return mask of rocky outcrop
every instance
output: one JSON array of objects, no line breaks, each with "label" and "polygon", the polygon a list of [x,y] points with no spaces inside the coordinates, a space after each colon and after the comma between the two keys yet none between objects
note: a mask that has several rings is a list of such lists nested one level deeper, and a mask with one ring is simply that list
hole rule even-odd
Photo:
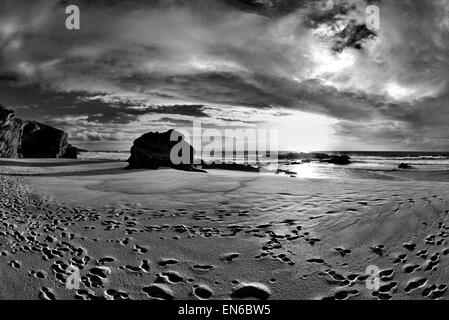
[{"label": "rocky outcrop", "polygon": [[293,161],[296,160],[301,160],[301,164],[302,163],[313,161],[319,161],[323,163],[328,163],[340,165],[346,165],[351,164],[351,159],[348,155],[334,154],[330,154],[317,152],[307,153],[300,153],[290,152],[288,153],[281,153],[278,155],[278,159],[281,160]]},{"label": "rocky outcrop", "polygon": [[[160,167],[171,167],[177,169],[189,171],[198,171],[193,164],[195,150],[190,144],[185,141],[183,136],[178,131],[171,130],[162,133],[156,132],[151,132],[143,135],[134,141],[131,151],[131,155],[128,161],[129,164],[128,169],[157,169]],[[182,162],[180,163],[171,157],[172,151],[176,152],[174,158],[182,159]]]},{"label": "rocky outcrop", "polygon": [[[206,172],[202,169],[209,169],[232,170],[258,172],[259,168],[248,165],[232,163],[207,163],[203,161],[198,161],[198,164],[195,164],[195,150],[189,143],[184,140],[184,136],[175,130],[171,130],[162,133],[156,132],[152,132],[145,134],[134,141],[131,151],[131,155],[128,161],[129,164],[128,169],[157,169],[160,167],[169,167],[185,171]],[[176,157],[178,161],[173,162]],[[182,163],[179,162],[182,158]]]},{"label": "rocky outcrop", "polygon": [[202,166],[201,164],[202,169],[208,169],[229,170],[237,171],[256,172],[260,172],[260,168],[248,164],[228,163],[216,163],[214,162],[210,163],[206,163],[202,161]]},{"label": "rocky outcrop", "polygon": [[322,162],[334,163],[335,162],[347,162],[351,158],[346,155],[336,155],[318,152],[304,153],[306,152],[291,152],[285,153],[281,152],[277,155],[279,160],[287,160],[289,161],[300,160],[303,162],[318,160]]},{"label": "rocky outcrop", "polygon": [[398,166],[399,169],[411,169],[413,168],[410,164],[406,163],[400,163]]},{"label": "rocky outcrop", "polygon": [[347,165],[351,164],[351,161],[349,156],[345,155],[332,155],[328,158],[319,160],[322,162],[334,164],[339,165]]},{"label": "rocky outcrop", "polygon": [[67,140],[68,136],[66,132],[38,122],[32,121],[27,121],[16,118],[13,111],[6,108],[0,104],[0,157],[9,158],[77,158],[77,149],[69,144]]}]

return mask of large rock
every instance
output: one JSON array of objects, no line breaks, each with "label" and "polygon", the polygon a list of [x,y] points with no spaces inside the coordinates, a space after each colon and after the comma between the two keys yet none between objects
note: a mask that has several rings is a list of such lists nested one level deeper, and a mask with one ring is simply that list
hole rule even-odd
[{"label": "large rock", "polygon": [[69,144],[67,140],[68,136],[66,132],[38,122],[32,121],[26,121],[15,117],[14,112],[5,108],[4,106],[0,105],[0,157],[13,158],[77,158],[77,149]]},{"label": "large rock", "polygon": [[330,159],[332,156],[328,154],[324,153],[314,152],[310,153],[300,152],[301,153],[293,152],[289,152],[287,153],[279,153],[278,156],[278,160],[307,160],[323,160]]},{"label": "large rock", "polygon": [[351,159],[349,156],[345,155],[332,155],[328,158],[326,159],[322,159],[319,161],[324,162],[339,165],[347,165],[351,164]]},{"label": "large rock", "polygon": [[399,169],[411,169],[413,168],[410,164],[406,163],[400,163],[398,166]]},{"label": "large rock", "polygon": [[[128,161],[129,164],[128,169],[157,169],[160,167],[170,167],[183,170],[193,171],[197,171],[193,165],[195,151],[193,147],[185,141],[183,136],[180,133],[173,130],[161,133],[157,132],[156,133],[152,132],[145,134],[134,141],[131,151],[131,155]],[[183,163],[173,163],[171,156],[171,152],[176,145],[177,156],[184,159]],[[172,134],[179,139],[173,141],[171,140]]]}]

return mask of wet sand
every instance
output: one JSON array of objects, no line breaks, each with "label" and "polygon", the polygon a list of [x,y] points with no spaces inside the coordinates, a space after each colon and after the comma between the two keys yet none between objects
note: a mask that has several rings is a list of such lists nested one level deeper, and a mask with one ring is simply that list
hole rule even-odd
[{"label": "wet sand", "polygon": [[[171,169],[126,171],[126,163],[94,161],[9,161],[0,165],[0,282],[0,299],[245,299],[441,299],[447,297],[449,237],[449,189],[446,182],[416,181],[409,178],[392,181],[361,179],[297,179],[286,176],[212,170],[208,173],[188,173]],[[69,290],[65,285],[70,273],[70,264],[80,269],[81,283],[79,289]],[[379,268],[380,287],[373,289],[365,284],[369,276],[365,270],[370,266]]]}]

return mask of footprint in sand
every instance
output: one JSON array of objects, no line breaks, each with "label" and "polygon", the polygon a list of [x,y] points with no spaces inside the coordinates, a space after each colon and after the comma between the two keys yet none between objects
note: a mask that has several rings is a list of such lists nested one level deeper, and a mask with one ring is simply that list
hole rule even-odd
[{"label": "footprint in sand", "polygon": [[283,254],[276,255],[278,256],[274,255],[273,258],[276,258],[289,265],[294,265],[295,263],[289,258],[288,258],[286,254],[282,253]]},{"label": "footprint in sand", "polygon": [[310,263],[322,264],[326,264],[325,260],[324,260],[320,258],[312,258],[305,260]]},{"label": "footprint in sand", "polygon": [[88,263],[91,259],[89,256],[85,256],[81,259],[74,257],[70,260],[72,264],[76,266],[80,269],[84,269],[84,268]]},{"label": "footprint in sand", "polygon": [[427,259],[428,255],[428,251],[426,250],[422,250],[418,252],[417,251],[416,256],[420,257],[424,259]]},{"label": "footprint in sand", "polygon": [[199,271],[209,271],[215,268],[213,267],[215,266],[209,265],[203,265],[197,264],[192,266],[193,269]]},{"label": "footprint in sand", "polygon": [[336,250],[335,251],[341,255],[342,257],[346,257],[344,256],[351,253],[351,250],[339,247],[338,247],[334,249]]},{"label": "footprint in sand", "polygon": [[148,252],[148,249],[144,247],[140,246],[136,244],[134,247],[133,251],[134,251],[140,254],[144,254]]},{"label": "footprint in sand", "polygon": [[126,238],[122,239],[118,239],[117,241],[120,245],[125,246],[129,244],[130,240],[130,238]]},{"label": "footprint in sand", "polygon": [[428,235],[425,239],[425,243],[428,245],[435,245],[435,241],[436,235]]},{"label": "footprint in sand", "polygon": [[144,230],[142,230],[134,228],[126,228],[123,230],[126,235],[130,235],[138,233],[144,232]]},{"label": "footprint in sand", "polygon": [[231,262],[238,258],[241,255],[238,253],[225,253],[220,256],[220,259],[227,262]]},{"label": "footprint in sand", "polygon": [[360,275],[356,273],[352,274],[351,274],[347,276],[347,279],[353,283],[357,281]]},{"label": "footprint in sand", "polygon": [[175,271],[167,271],[157,275],[156,283],[171,283],[175,284],[184,282],[185,279],[179,273]]},{"label": "footprint in sand", "polygon": [[9,262],[8,265],[13,268],[16,269],[21,269],[21,263],[19,261],[13,260]]},{"label": "footprint in sand", "polygon": [[230,298],[237,299],[257,299],[264,300],[268,299],[271,294],[271,290],[265,285],[260,283],[241,283],[234,287]]},{"label": "footprint in sand", "polygon": [[94,267],[89,270],[89,274],[86,275],[81,278],[82,283],[87,287],[90,288],[98,288],[103,287],[108,280],[108,277],[111,272],[109,268],[102,266],[100,267]]},{"label": "footprint in sand", "polygon": [[130,298],[128,294],[128,293],[119,290],[111,289],[107,289],[104,294],[105,298],[109,300],[129,300]]},{"label": "footprint in sand", "polygon": [[169,259],[161,259],[158,263],[159,266],[164,267],[171,265],[174,265],[178,263],[179,262],[175,259],[167,258]]},{"label": "footprint in sand", "polygon": [[405,243],[404,242],[403,247],[406,249],[410,251],[412,251],[416,248],[416,244],[412,243]]},{"label": "footprint in sand", "polygon": [[130,272],[135,273],[140,273],[144,272],[145,273],[149,273],[150,271],[150,262],[147,260],[143,260],[140,266],[132,266],[130,265],[120,266],[119,269],[123,269]]},{"label": "footprint in sand", "polygon": [[421,269],[421,266],[420,265],[412,264],[408,264],[403,267],[404,273],[408,273],[409,274]]},{"label": "footprint in sand", "polygon": [[39,294],[39,298],[42,300],[56,300],[56,297],[54,291],[51,289],[46,287],[42,287],[40,290]]},{"label": "footprint in sand", "polygon": [[140,267],[128,265],[123,266],[119,267],[119,269],[123,269],[127,271],[135,273],[139,273],[143,271],[142,270]]},{"label": "footprint in sand", "polygon": [[75,299],[78,300],[99,300],[99,297],[96,296],[94,292],[90,290],[80,289],[81,290],[77,290],[75,294]]},{"label": "footprint in sand", "polygon": [[424,297],[428,297],[432,299],[437,299],[445,295],[445,294],[447,290],[447,285],[441,284],[442,285],[437,285],[433,284],[423,290],[422,292],[422,296]]},{"label": "footprint in sand", "polygon": [[153,284],[151,285],[142,289],[142,290],[149,298],[163,300],[173,300],[174,296],[172,290],[167,286],[163,284]]},{"label": "footprint in sand", "polygon": [[148,260],[143,260],[140,266],[140,267],[145,273],[149,273],[150,271],[150,264]]},{"label": "footprint in sand", "polygon": [[202,285],[195,285],[193,288],[193,295],[199,299],[205,300],[210,298],[213,294],[213,290],[206,285],[200,284]]},{"label": "footprint in sand", "polygon": [[383,245],[379,244],[380,245],[377,245],[370,247],[370,250],[376,254],[381,257],[383,256],[384,250],[385,247]]},{"label": "footprint in sand", "polygon": [[54,261],[50,269],[53,273],[57,281],[58,281],[62,284],[66,284],[66,279],[70,274],[68,271],[70,265],[69,263],[65,261],[57,260],[58,261]]},{"label": "footprint in sand", "polygon": [[384,281],[388,281],[392,280],[392,279],[394,275],[395,271],[391,269],[386,269],[379,272],[379,276],[380,280]]},{"label": "footprint in sand", "polygon": [[110,269],[106,267],[102,266],[100,267],[94,267],[89,270],[89,273],[97,276],[103,279],[107,279],[109,274],[111,273]]},{"label": "footprint in sand", "polygon": [[342,287],[349,285],[351,282],[351,281],[341,274],[333,270],[328,269],[324,271],[324,275],[327,276],[326,279],[327,282],[332,285],[336,285]]},{"label": "footprint in sand", "polygon": [[426,260],[424,264],[423,265],[424,270],[427,271],[435,271],[437,268],[440,262],[439,253],[436,253],[429,258],[431,259]]},{"label": "footprint in sand", "polygon": [[397,256],[393,262],[395,264],[397,264],[406,263],[407,259],[407,254],[401,254],[397,255]]},{"label": "footprint in sand", "polygon": [[397,291],[398,287],[398,286],[397,282],[391,282],[382,285],[377,292],[379,293],[377,294],[391,294],[391,292],[396,291]]},{"label": "footprint in sand", "polygon": [[111,263],[116,261],[116,259],[112,257],[103,257],[105,258],[98,259],[96,262],[97,265],[105,265],[107,263]]},{"label": "footprint in sand", "polygon": [[29,275],[34,277],[38,279],[46,279],[47,277],[47,275],[45,271],[41,270],[33,271],[35,270],[30,270],[29,273]]},{"label": "footprint in sand", "polygon": [[47,235],[44,240],[49,243],[53,243],[54,242],[57,240],[54,236]]},{"label": "footprint in sand", "polygon": [[321,239],[317,238],[312,238],[306,237],[304,240],[307,242],[312,246],[316,243],[319,242],[321,242]]},{"label": "footprint in sand", "polygon": [[427,279],[423,278],[420,279],[414,280],[413,280],[409,282],[408,283],[404,290],[405,290],[406,293],[409,293],[417,289],[422,287],[427,283]]},{"label": "footprint in sand", "polygon": [[327,297],[325,297],[321,300],[346,300],[351,297],[359,295],[359,291],[354,289],[355,290],[343,290],[337,291],[334,295]]}]

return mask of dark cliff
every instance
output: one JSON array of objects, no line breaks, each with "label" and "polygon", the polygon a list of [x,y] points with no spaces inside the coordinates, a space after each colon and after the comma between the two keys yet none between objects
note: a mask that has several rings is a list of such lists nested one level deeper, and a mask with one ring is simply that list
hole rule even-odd
[{"label": "dark cliff", "polygon": [[9,158],[77,158],[77,149],[69,144],[67,140],[68,136],[66,132],[38,122],[22,120],[16,117],[13,111],[6,108],[0,104],[0,157]]}]

